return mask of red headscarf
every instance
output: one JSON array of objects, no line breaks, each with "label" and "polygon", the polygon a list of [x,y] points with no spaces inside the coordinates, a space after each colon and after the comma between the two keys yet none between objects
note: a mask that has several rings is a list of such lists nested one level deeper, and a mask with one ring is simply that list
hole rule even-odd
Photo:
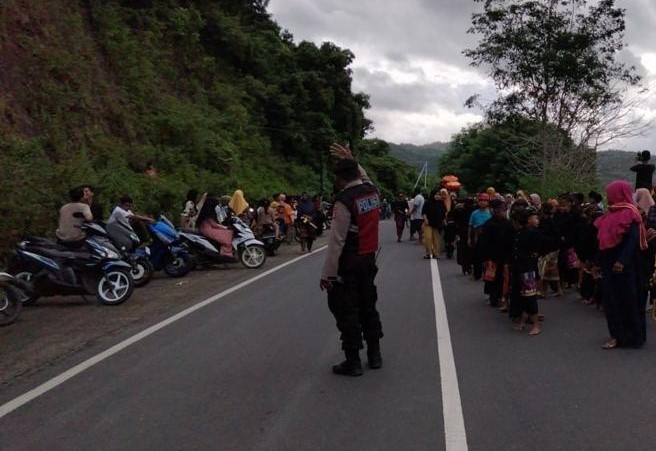
[{"label": "red headscarf", "polygon": [[600,249],[603,250],[615,247],[621,242],[623,236],[634,222],[638,224],[640,232],[640,248],[643,250],[647,248],[646,232],[640,212],[633,202],[632,191],[631,185],[626,181],[620,179],[609,184],[606,188],[606,192],[609,205],[608,212],[594,222],[598,230],[598,234]]}]

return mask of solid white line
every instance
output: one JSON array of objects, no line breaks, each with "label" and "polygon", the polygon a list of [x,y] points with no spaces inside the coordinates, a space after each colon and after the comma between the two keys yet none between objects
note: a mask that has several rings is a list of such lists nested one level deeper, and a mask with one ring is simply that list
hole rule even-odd
[{"label": "solid white line", "polygon": [[326,245],[309,254],[305,254],[290,261],[277,266],[239,284],[196,304],[165,320],[146,329],[77,365],[18,397],[0,406],[0,419],[11,412],[62,384],[68,380],[128,347],[173,323],[265,277],[277,271],[325,249]]},{"label": "solid white line", "polygon": [[435,310],[437,337],[441,382],[446,449],[448,451],[467,451],[468,447],[465,427],[456,369],[445,303],[437,261],[431,259],[431,275],[433,286],[433,294]]}]

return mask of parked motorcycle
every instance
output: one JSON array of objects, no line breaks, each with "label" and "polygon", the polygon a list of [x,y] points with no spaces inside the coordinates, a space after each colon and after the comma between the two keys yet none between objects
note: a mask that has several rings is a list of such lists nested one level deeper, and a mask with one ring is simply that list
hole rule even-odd
[{"label": "parked motorcycle", "polygon": [[24,305],[34,305],[40,297],[63,295],[81,295],[94,294],[103,305],[120,305],[131,296],[134,286],[131,274],[132,267],[123,260],[119,252],[104,235],[105,231],[99,224],[87,223],[80,228],[86,232],[85,247],[74,248],[41,238],[26,238],[15,246],[15,255],[10,265],[10,273],[23,282],[27,290]]},{"label": "parked motorcycle", "polygon": [[189,250],[197,264],[202,265],[234,263],[238,261],[247,268],[254,269],[261,267],[266,262],[266,252],[264,243],[256,239],[252,231],[249,226],[236,216],[231,216],[224,221],[224,225],[233,229],[233,238],[232,242],[233,256],[225,256],[220,254],[220,244],[208,238],[196,231],[186,230],[180,232],[180,236],[184,244]]},{"label": "parked motorcycle", "polygon": [[110,239],[120,252],[124,260],[128,262],[132,267],[131,272],[135,287],[140,287],[146,285],[150,280],[155,269],[149,259],[150,250],[145,249],[139,252],[137,250],[141,244],[141,240],[129,224],[124,224],[118,221],[109,222],[105,227],[106,231]]},{"label": "parked motorcycle", "polygon": [[278,248],[280,247],[281,241],[276,235],[275,230],[273,226],[265,226],[265,228],[259,236],[256,235],[256,238],[262,242],[264,246],[265,250],[267,256],[274,256]]},{"label": "parked motorcycle", "polygon": [[153,242],[148,246],[142,246],[134,251],[139,256],[148,259],[154,270],[158,271],[163,270],[168,275],[172,277],[181,277],[186,275],[193,267],[194,262],[187,249],[180,245],[180,235],[173,224],[163,215],[154,223],[147,226]]},{"label": "parked motorcycle", "polygon": [[23,303],[22,301],[25,296],[23,292],[23,287],[21,282],[8,273],[0,272],[0,326],[5,326],[14,322],[18,317],[22,311]]}]

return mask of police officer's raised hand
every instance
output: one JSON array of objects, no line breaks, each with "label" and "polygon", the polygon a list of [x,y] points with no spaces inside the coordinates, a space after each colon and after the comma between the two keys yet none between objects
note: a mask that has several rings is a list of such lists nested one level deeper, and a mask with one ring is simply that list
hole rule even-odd
[{"label": "police officer's raised hand", "polygon": [[331,280],[325,279],[321,279],[320,282],[320,287],[321,291],[330,291],[333,287],[334,286],[333,283],[335,283]]},{"label": "police officer's raised hand", "polygon": [[333,143],[330,148],[330,155],[339,160],[346,159],[354,160],[353,156],[348,145],[342,145],[337,143]]}]

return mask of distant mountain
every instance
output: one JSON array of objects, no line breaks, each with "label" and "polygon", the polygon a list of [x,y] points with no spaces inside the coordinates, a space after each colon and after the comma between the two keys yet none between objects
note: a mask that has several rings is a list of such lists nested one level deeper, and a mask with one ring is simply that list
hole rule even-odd
[{"label": "distant mountain", "polygon": [[622,179],[630,181],[633,184],[635,180],[635,173],[630,171],[630,167],[635,164],[635,152],[631,152],[614,150],[600,151],[597,154],[597,169],[599,180],[599,186],[604,187],[613,180]]},{"label": "distant mountain", "polygon": [[424,145],[404,144],[399,144],[389,143],[391,155],[419,169],[426,163],[428,163],[428,170],[429,174],[438,174],[439,171],[438,164],[439,159],[447,150],[449,143],[437,142]]},{"label": "distant mountain", "polygon": [[[419,169],[427,162],[428,168],[430,174],[439,174],[438,162],[440,157],[447,151],[449,143],[436,142],[427,145],[401,144],[389,143],[391,155]],[[599,186],[603,188],[611,181],[619,179],[624,179],[633,183],[635,179],[635,174],[630,171],[630,167],[635,163],[635,153],[633,152],[614,150],[600,151],[597,154],[597,169],[599,180]]]}]

